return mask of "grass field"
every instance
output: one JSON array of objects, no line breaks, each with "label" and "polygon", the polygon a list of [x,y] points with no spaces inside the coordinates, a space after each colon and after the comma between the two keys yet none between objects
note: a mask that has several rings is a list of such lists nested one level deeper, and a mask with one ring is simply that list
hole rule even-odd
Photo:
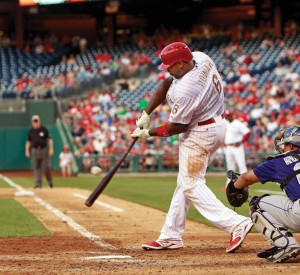
[{"label": "grass field", "polygon": [[[128,177],[116,175],[104,191],[104,194],[114,197],[119,198],[161,210],[167,213],[176,184],[176,177],[172,176],[166,177],[145,175],[145,177],[136,177],[128,175]],[[54,184],[55,188],[64,187],[73,187],[91,190],[94,188],[101,179],[101,177],[95,177],[83,176],[81,177],[64,178],[58,177],[54,178]],[[215,194],[224,204],[230,208],[232,208],[228,203],[226,197],[224,185],[225,185],[225,178],[221,177],[211,177],[213,176],[207,178],[207,184]],[[250,192],[250,196],[261,195],[268,192],[262,190],[268,190],[272,193],[279,193],[283,194],[278,186],[273,183],[269,183],[265,185],[257,184],[251,187]],[[187,218],[207,225],[211,224],[199,214],[193,206],[191,206]],[[11,178],[14,182],[24,187],[33,187],[33,178],[25,178],[17,177],[15,178]],[[235,209],[237,213],[247,216],[249,216],[249,208],[248,204],[244,204],[242,207]],[[0,187],[8,187],[8,185],[4,182],[0,182]],[[45,188],[49,188],[47,186],[44,179],[44,184]]]},{"label": "grass field", "polygon": [[12,199],[0,199],[0,237],[22,237],[45,236],[50,236],[51,232],[44,227],[29,211],[22,206],[16,201]]}]

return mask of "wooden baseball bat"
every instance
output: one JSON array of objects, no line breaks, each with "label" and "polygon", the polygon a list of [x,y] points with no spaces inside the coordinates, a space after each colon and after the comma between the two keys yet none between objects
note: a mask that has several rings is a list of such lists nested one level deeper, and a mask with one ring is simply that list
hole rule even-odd
[{"label": "wooden baseball bat", "polygon": [[86,198],[85,205],[88,207],[92,206],[94,202],[99,196],[108,184],[114,175],[133,147],[136,142],[138,138],[134,138],[132,142],[127,151],[122,157],[116,164],[112,169],[110,169],[106,175],[96,187],[87,199]]}]

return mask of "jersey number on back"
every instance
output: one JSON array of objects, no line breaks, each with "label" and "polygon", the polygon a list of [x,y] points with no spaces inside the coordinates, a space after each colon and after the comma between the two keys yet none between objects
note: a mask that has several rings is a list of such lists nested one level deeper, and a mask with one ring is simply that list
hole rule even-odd
[{"label": "jersey number on back", "polygon": [[213,74],[212,79],[212,81],[215,87],[216,91],[220,94],[222,90],[222,86],[216,74]]}]

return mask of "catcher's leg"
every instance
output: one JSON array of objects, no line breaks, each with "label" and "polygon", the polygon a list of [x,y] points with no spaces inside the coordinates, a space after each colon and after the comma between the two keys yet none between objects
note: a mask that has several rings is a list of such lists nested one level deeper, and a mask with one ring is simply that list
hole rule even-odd
[{"label": "catcher's leg", "polygon": [[[292,248],[298,247],[297,242],[294,238],[292,234],[286,228],[282,226],[275,226],[279,224],[271,215],[263,210],[259,206],[259,201],[264,197],[269,195],[264,195],[260,197],[254,196],[249,204],[251,211],[251,218],[253,222],[256,229],[263,235],[265,239],[273,245],[273,247],[257,254],[258,257],[272,259],[272,262],[280,262],[286,259],[284,255]],[[273,259],[276,253],[276,259]]]}]

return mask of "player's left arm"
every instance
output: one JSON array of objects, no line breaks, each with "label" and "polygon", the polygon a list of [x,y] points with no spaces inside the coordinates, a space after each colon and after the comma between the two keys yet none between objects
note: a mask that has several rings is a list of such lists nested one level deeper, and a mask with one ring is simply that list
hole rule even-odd
[{"label": "player's left arm", "polygon": [[[167,132],[169,135],[170,136],[186,132],[188,130],[189,124],[171,123],[173,122],[169,123],[168,123],[160,127],[165,127]],[[158,128],[152,129],[149,130],[149,135],[152,136],[161,136],[159,130],[161,129],[159,126]]]},{"label": "player's left arm", "polygon": [[152,136],[168,137],[174,135],[182,133],[187,131],[192,118],[193,110],[194,100],[190,98],[183,97],[178,99],[173,106],[170,114],[169,121],[163,125],[156,128],[148,129],[141,129],[138,127],[131,135],[132,139],[137,137],[143,139]]},{"label": "player's left arm", "polygon": [[154,136],[167,137],[185,132],[188,130],[189,124],[171,123],[173,122],[169,123],[166,123],[163,125],[156,128],[150,129],[146,129],[136,128],[134,132],[131,135],[132,138],[140,138],[145,139],[151,137],[149,136]]},{"label": "player's left arm", "polygon": [[253,171],[251,170],[252,171],[248,171],[240,175],[236,181],[234,183],[234,187],[238,189],[242,189],[249,186],[255,183],[259,182],[259,180]]},{"label": "player's left arm", "polygon": [[169,119],[169,122],[161,126],[154,129],[150,129],[149,131],[149,135],[152,136],[165,136],[165,137],[174,135],[186,132],[188,129],[189,125],[191,121],[194,110],[195,100],[192,98],[185,97],[181,97],[177,99],[177,100],[174,104],[171,111]]},{"label": "player's left arm", "polygon": [[263,163],[252,170],[249,171],[244,173],[239,176],[237,181],[234,184],[235,187],[241,189],[253,184],[259,182],[263,184],[270,181],[276,182],[280,179],[277,178],[276,168],[277,170],[276,165],[274,161],[270,160]]}]

